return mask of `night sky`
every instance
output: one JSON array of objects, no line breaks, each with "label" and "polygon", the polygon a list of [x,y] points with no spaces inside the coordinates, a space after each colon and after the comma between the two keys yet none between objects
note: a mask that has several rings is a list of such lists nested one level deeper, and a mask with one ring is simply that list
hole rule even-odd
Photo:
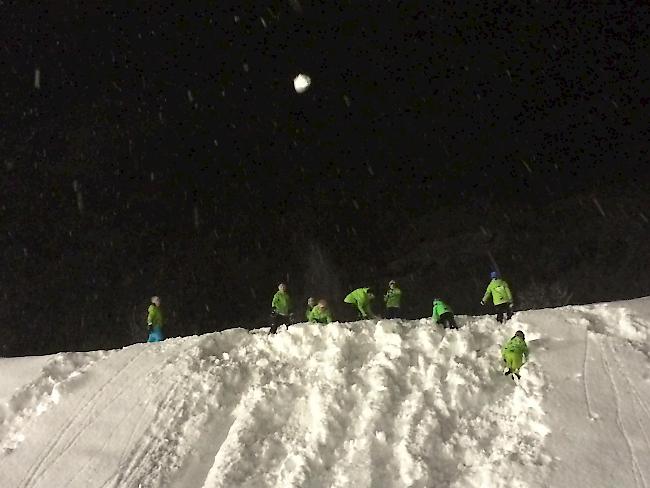
[{"label": "night sky", "polygon": [[[149,295],[160,294],[171,312],[171,334],[196,333],[265,319],[276,283],[287,279],[300,299],[319,285],[306,275],[320,262],[329,282],[316,291],[331,293],[371,282],[380,286],[392,271],[405,281],[412,271],[388,265],[434,237],[417,231],[426,226],[450,238],[498,223],[503,209],[526,209],[522,222],[531,225],[549,204],[583,196],[591,211],[599,200],[648,191],[650,9],[644,2],[591,3],[521,2],[317,2],[293,0],[268,2],[199,2],[176,7],[150,2],[56,2],[32,7],[26,2],[1,2],[0,101],[2,293],[1,318],[7,354],[49,352],[60,349],[108,347],[137,338]],[[490,269],[491,259],[472,270],[472,297]],[[313,85],[303,94],[295,93],[292,79],[299,73],[309,74]],[[612,214],[597,208],[590,216],[596,229]],[[512,252],[502,254],[500,267],[517,268]],[[643,205],[625,214],[650,215]],[[412,283],[433,283],[421,273]],[[411,309],[428,313],[429,302]],[[647,226],[626,245],[633,247]],[[637,293],[623,288],[611,293]]]}]

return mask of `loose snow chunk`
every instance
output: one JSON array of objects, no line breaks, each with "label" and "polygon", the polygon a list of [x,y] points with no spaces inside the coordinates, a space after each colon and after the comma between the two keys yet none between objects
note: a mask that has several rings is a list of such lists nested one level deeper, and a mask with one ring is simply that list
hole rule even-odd
[{"label": "loose snow chunk", "polygon": [[302,93],[307,90],[311,83],[311,79],[308,75],[300,74],[295,77],[293,82],[295,91],[298,93]]}]

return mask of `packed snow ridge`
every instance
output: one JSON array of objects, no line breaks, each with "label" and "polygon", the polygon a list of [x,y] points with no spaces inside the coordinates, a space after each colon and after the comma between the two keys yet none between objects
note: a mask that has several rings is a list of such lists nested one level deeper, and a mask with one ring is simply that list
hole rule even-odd
[{"label": "packed snow ridge", "polygon": [[[650,298],[625,302],[521,312],[503,326],[490,317],[458,317],[460,331],[441,330],[428,319],[416,321],[368,321],[330,325],[298,324],[270,336],[264,331],[237,329],[195,337],[173,339],[157,344],[138,344],[119,350],[0,360],[0,488],[272,487],[648,487],[650,483]],[[518,329],[524,330],[531,353],[518,384],[504,376],[498,349]]]}]

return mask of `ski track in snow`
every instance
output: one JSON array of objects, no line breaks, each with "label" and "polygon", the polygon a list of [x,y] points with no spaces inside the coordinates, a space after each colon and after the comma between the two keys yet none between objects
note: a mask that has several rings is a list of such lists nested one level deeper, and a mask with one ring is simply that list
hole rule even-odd
[{"label": "ski track in snow", "polygon": [[[636,452],[638,443],[634,438],[631,432],[641,432],[645,435],[642,424],[635,412],[631,412],[627,415],[622,415],[623,405],[629,410],[630,406],[634,407],[634,400],[627,392],[623,392],[617,384],[610,362],[613,358],[613,355],[607,353],[612,351],[609,341],[605,336],[599,340],[601,352],[601,357],[606,371],[609,377],[616,400],[616,422],[620,431],[624,438],[628,448],[632,465],[633,472],[638,486],[647,487],[647,483],[639,457]],[[635,423],[638,430],[628,430],[625,425],[626,421],[631,419]],[[620,378],[624,373],[619,368],[616,375]],[[648,450],[647,439],[646,440],[646,451]]]},{"label": "ski track in snow", "polygon": [[62,353],[54,355],[43,368],[40,375],[37,379],[16,391],[7,403],[0,406],[0,446],[4,452],[14,450],[21,441],[20,430],[24,424],[45,411],[53,404],[57,402],[61,394],[65,389],[74,387],[75,382],[81,379],[83,373],[95,363],[108,357],[112,352],[99,351],[91,353]]},{"label": "ski track in snow", "polygon": [[630,457],[632,466],[632,470],[635,480],[637,486],[639,486],[639,469],[638,460],[634,453],[634,450],[631,443],[630,438],[623,425],[621,418],[621,410],[619,397],[619,393],[610,368],[609,363],[606,357],[606,353],[602,341],[599,341],[600,355],[604,368],[609,378],[612,389],[615,395],[616,409],[616,423],[618,428],[626,443]]},{"label": "ski track in snow", "polygon": [[[646,461],[650,448],[650,442],[646,426],[650,420],[650,412],[645,401],[639,393],[624,366],[620,356],[628,354],[633,354],[634,350],[648,354],[648,329],[645,324],[636,318],[625,308],[611,308],[609,304],[602,304],[596,308],[601,314],[600,320],[594,311],[590,311],[592,324],[600,321],[601,327],[592,328],[595,332],[589,332],[598,343],[602,362],[616,399],[616,423],[625,441],[629,452],[636,484],[647,488],[650,469]],[[621,414],[626,409],[626,415]],[[640,433],[643,439],[638,439]],[[619,349],[625,349],[624,353]],[[639,456],[638,451],[643,452]]]},{"label": "ski track in snow", "polygon": [[619,355],[619,351],[616,350],[616,344],[610,343],[609,345],[612,351],[612,356],[616,363],[619,372],[625,380],[625,384],[632,395],[633,403],[641,409],[641,413],[645,416],[645,421],[643,421],[637,416],[638,423],[645,440],[646,446],[650,450],[650,437],[647,430],[650,425],[650,409],[648,408],[648,404],[643,398],[634,384],[621,361]]},{"label": "ski track in snow", "polygon": [[[629,481],[646,488],[650,473],[645,461],[650,453],[650,371],[633,367],[635,360],[648,355],[646,322],[622,307],[605,304],[517,314],[506,326],[498,326],[492,317],[459,318],[460,331],[443,331],[428,321],[368,321],[333,325],[298,324],[269,337],[264,330],[250,332],[241,329],[150,344],[134,345],[118,351],[58,354],[45,365],[40,376],[18,391],[0,408],[0,486],[27,488],[62,486],[74,488],[183,488],[332,487],[379,488],[569,486],[548,477],[563,460],[547,454],[547,426],[544,398],[555,385],[581,400],[590,423],[585,424],[591,436],[602,432],[620,447],[616,455],[628,461]],[[502,375],[499,347],[518,327],[526,332],[532,354],[518,383]],[[544,335],[544,322],[558,313],[580,345],[580,356],[556,368],[544,358],[563,343]]]},{"label": "ski track in snow", "polygon": [[589,384],[588,369],[588,361],[591,359],[589,354],[590,352],[589,344],[590,342],[589,338],[590,334],[587,328],[585,328],[584,333],[584,355],[582,371],[582,380],[585,402],[590,419],[594,420],[598,418],[598,415],[593,410],[590,390],[588,384]]},{"label": "ski track in snow", "polygon": [[83,404],[68,421],[53,439],[42,450],[36,463],[32,465],[25,479],[18,484],[19,488],[27,487],[36,479],[41,472],[45,471],[70,449],[81,435],[89,428],[93,421],[92,415],[97,407],[103,406],[99,401],[105,392],[109,392],[108,399],[108,407],[119,397],[128,385],[120,385],[114,393],[110,388],[113,383],[120,383],[121,376],[127,372],[130,365],[147,351],[143,349],[138,352],[134,349],[134,354],[113,374],[109,376],[106,380]]},{"label": "ski track in snow", "polygon": [[553,345],[533,353],[545,364],[550,387],[541,406],[551,413],[545,419],[551,431],[545,447],[553,456],[547,485],[557,488],[584,486],[608,488],[615,486],[647,487],[647,482],[650,478],[650,465],[645,461],[650,455],[650,445],[647,424],[649,420],[647,406],[650,401],[650,365],[648,361],[648,340],[650,329],[650,298],[631,301],[567,307],[559,309],[525,312],[523,318],[531,328],[541,332],[545,329]]}]

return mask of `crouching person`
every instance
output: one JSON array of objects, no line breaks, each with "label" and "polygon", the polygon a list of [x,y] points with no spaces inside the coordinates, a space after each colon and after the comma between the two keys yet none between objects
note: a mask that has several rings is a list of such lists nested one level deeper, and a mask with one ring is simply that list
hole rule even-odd
[{"label": "crouching person", "polygon": [[309,322],[313,323],[328,324],[332,322],[333,320],[331,312],[328,307],[326,300],[322,299],[314,306],[309,314]]},{"label": "crouching person", "polygon": [[434,322],[438,324],[443,326],[444,328],[457,329],[457,325],[455,321],[454,314],[450,306],[440,299],[438,298],[434,298],[433,303],[433,307],[432,318]]},{"label": "crouching person", "polygon": [[367,287],[363,287],[354,290],[345,297],[344,302],[354,306],[357,312],[357,316],[358,320],[363,320],[371,318],[376,318],[376,316],[371,309],[371,303],[374,299],[374,294],[371,288]]},{"label": "crouching person", "polygon": [[523,331],[518,330],[515,334],[503,347],[501,353],[504,361],[508,369],[504,373],[505,376],[512,374],[520,378],[519,371],[522,366],[527,360],[529,353]]}]

